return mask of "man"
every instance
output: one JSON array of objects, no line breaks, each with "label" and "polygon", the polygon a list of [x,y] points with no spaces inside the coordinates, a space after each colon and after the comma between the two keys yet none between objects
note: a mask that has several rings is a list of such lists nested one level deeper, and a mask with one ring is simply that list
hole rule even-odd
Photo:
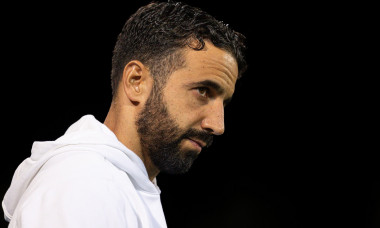
[{"label": "man", "polygon": [[118,38],[114,51],[111,76],[113,95],[112,103],[103,125],[90,115],[85,116],[71,126],[63,136],[54,141],[33,143],[32,156],[27,158],[16,170],[12,183],[3,200],[3,207],[6,219],[11,222],[9,227],[92,227],[167,227],[160,200],[160,191],[156,182],[156,177],[160,172],[181,173],[187,172],[202,149],[211,145],[213,136],[224,134],[224,107],[233,96],[236,81],[245,69],[243,36],[199,9],[180,3],[169,2],[167,3],[153,3],[140,8],[125,24]]}]

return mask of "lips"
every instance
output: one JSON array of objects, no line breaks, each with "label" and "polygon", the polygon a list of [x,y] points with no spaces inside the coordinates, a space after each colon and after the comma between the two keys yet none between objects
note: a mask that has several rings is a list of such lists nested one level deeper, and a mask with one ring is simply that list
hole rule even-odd
[{"label": "lips", "polygon": [[197,144],[202,148],[206,147],[208,145],[206,143],[198,139],[190,138],[189,139]]},{"label": "lips", "polygon": [[211,145],[213,141],[213,135],[212,135],[208,132],[199,130],[191,129],[190,128],[182,137],[183,139],[187,139],[191,141],[193,143],[201,148],[207,147],[211,146]]}]

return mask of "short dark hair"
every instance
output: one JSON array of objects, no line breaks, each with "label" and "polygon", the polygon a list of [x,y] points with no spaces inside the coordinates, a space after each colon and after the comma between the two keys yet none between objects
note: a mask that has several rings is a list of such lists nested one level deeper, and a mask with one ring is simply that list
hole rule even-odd
[{"label": "short dark hair", "polygon": [[239,79],[246,68],[246,62],[244,58],[245,42],[245,37],[241,34],[233,30],[227,25],[198,8],[190,6],[180,2],[168,1],[170,2],[151,3],[138,9],[127,21],[118,37],[113,53],[111,79],[113,96],[115,94],[125,66],[129,62],[133,60],[138,60],[148,67],[150,72],[154,78],[155,83],[163,85],[168,77],[165,77],[184,65],[184,61],[182,57],[182,50],[187,46],[196,50],[202,50],[205,45],[205,40],[210,41],[217,47],[229,52],[234,56],[238,64],[239,74]]}]

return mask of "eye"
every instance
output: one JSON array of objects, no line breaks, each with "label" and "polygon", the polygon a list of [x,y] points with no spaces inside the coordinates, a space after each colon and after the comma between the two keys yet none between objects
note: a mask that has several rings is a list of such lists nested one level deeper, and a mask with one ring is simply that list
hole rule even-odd
[{"label": "eye", "polygon": [[209,93],[209,89],[206,87],[200,87],[198,88],[197,88],[199,95],[201,95],[203,97],[208,97]]}]

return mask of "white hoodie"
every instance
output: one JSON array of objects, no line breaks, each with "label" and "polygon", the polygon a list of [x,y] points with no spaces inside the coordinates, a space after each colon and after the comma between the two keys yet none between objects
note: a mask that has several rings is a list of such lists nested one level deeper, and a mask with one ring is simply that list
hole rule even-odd
[{"label": "white hoodie", "polygon": [[6,194],[2,203],[5,217],[10,223],[9,227],[26,228],[156,228],[167,227],[160,199],[160,191],[155,181],[151,182],[141,159],[133,152],[120,143],[115,135],[103,124],[99,122],[91,115],[86,115],[70,127],[63,136],[54,141],[40,142],[34,142],[31,156],[23,161],[16,170],[11,185]]}]

